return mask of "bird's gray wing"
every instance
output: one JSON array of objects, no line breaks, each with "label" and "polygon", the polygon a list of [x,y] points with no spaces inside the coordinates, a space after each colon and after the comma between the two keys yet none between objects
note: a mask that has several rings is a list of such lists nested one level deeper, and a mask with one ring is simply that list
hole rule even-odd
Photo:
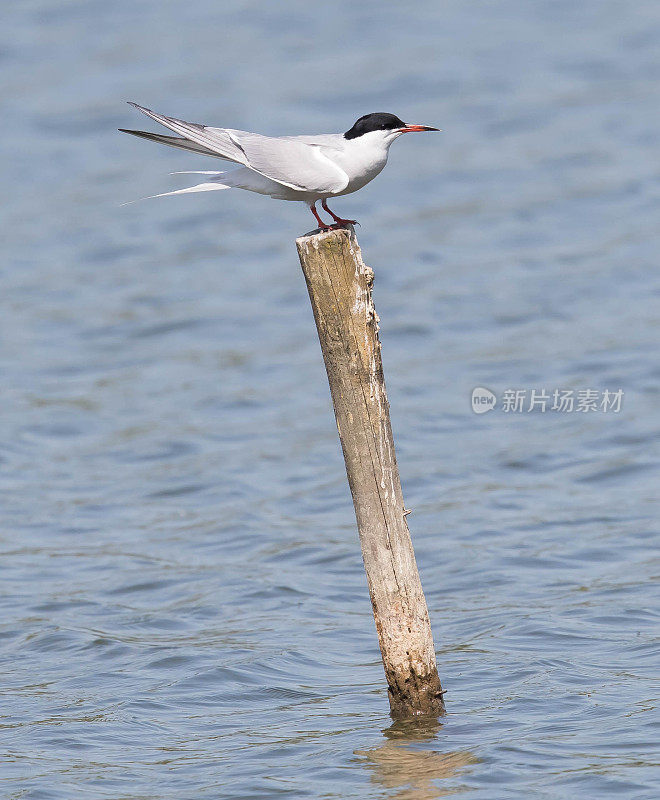
[{"label": "bird's gray wing", "polygon": [[188,139],[174,136],[170,136],[143,131],[124,129],[119,129],[119,131],[131,134],[135,136],[143,138],[170,146],[201,154],[219,158],[225,158],[213,151]]},{"label": "bird's gray wing", "polygon": [[309,135],[289,136],[285,138],[311,145],[321,146],[324,148],[343,151],[346,141],[343,134],[318,134],[314,135]]},{"label": "bird's gray wing", "polygon": [[211,151],[214,155],[248,166],[243,152],[227,134],[222,135],[217,132],[223,130],[218,128],[214,134],[210,134],[205,126],[165,116],[134,103],[128,103],[148,116],[186,139]]},{"label": "bird's gray wing", "polygon": [[[210,127],[165,116],[134,103],[129,104],[153,119],[186,139],[211,151],[214,155],[243,165],[281,184],[298,191],[340,191],[348,185],[348,176],[328,158],[323,154],[321,146],[313,146],[289,137],[268,137],[244,131]],[[173,145],[182,148],[182,143]]]},{"label": "bird's gray wing", "polygon": [[319,143],[306,142],[294,137],[270,137],[239,130],[207,128],[209,132],[227,133],[244,153],[250,168],[273,180],[290,187],[309,192],[338,192],[347,187],[349,180],[347,174],[327,156],[328,150]]}]

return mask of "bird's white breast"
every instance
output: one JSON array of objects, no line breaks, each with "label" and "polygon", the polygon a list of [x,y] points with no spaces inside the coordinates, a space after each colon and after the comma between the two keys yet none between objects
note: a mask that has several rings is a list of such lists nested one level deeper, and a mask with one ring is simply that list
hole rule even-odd
[{"label": "bird's white breast", "polygon": [[346,174],[349,180],[348,184],[344,190],[337,193],[337,196],[352,193],[363,187],[379,174],[387,163],[389,144],[378,131],[348,140],[344,140],[343,148],[326,153]]}]

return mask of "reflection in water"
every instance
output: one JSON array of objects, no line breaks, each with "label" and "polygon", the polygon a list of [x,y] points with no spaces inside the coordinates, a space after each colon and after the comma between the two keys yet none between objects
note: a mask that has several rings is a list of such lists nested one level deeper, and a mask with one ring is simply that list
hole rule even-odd
[{"label": "reflection in water", "polygon": [[465,791],[466,786],[441,787],[437,782],[453,777],[465,766],[476,763],[478,759],[468,751],[444,753],[428,750],[420,750],[409,747],[409,743],[435,740],[442,724],[435,718],[422,718],[408,721],[398,721],[383,732],[386,739],[384,744],[375,749],[355,751],[356,755],[366,758],[372,774],[372,781],[387,790],[398,790],[387,796],[400,800],[429,800]]}]

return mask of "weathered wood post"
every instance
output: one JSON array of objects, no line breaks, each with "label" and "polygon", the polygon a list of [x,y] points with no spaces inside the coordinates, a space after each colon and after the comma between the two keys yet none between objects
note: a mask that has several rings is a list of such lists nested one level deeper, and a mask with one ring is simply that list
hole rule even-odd
[{"label": "weathered wood post", "polygon": [[366,574],[387,682],[392,716],[399,717],[442,713],[444,707],[429,618],[407,523],[395,453],[382,366],[377,316],[372,299],[373,271],[364,264],[353,228],[339,228],[298,238],[296,242],[311,301],[328,377],[350,487],[353,498]]}]

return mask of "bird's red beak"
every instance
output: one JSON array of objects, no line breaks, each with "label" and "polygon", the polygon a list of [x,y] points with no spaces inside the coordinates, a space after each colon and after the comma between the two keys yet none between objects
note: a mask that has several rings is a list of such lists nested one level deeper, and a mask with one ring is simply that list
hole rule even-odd
[{"label": "bird's red beak", "polygon": [[407,123],[404,127],[399,129],[402,132],[412,132],[435,131],[440,131],[441,129],[424,125],[412,124]]}]

